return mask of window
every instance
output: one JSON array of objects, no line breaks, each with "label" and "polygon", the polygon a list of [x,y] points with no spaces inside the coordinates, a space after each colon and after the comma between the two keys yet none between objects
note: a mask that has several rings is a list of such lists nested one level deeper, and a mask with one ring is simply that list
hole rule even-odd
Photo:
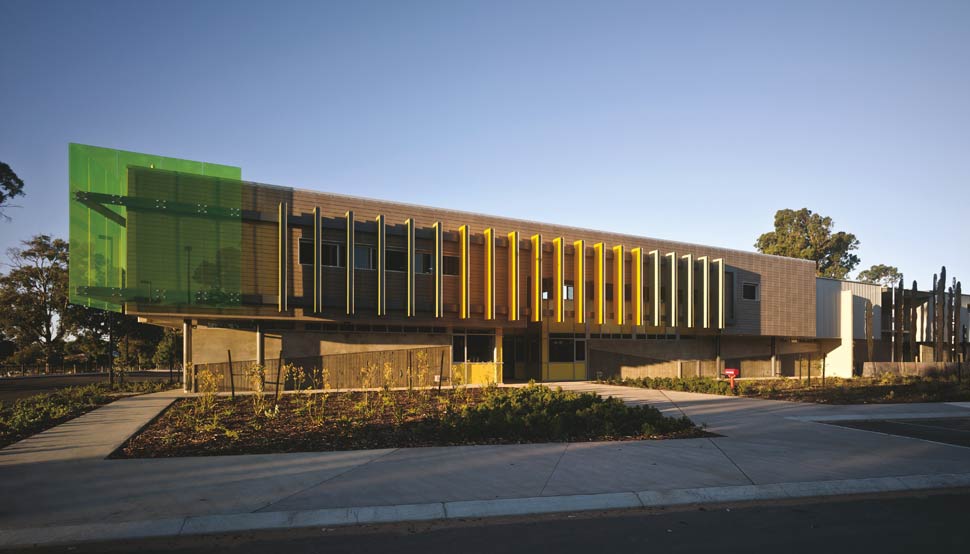
[{"label": "window", "polygon": [[467,361],[473,363],[494,362],[494,355],[495,335],[467,335]]},{"label": "window", "polygon": [[423,274],[434,274],[434,257],[432,253],[418,252],[415,255],[414,265],[416,273]]},{"label": "window", "polygon": [[608,301],[612,301],[613,299],[613,284],[609,283],[605,285],[605,300]]},{"label": "window", "polygon": [[322,243],[322,265],[332,267],[346,267],[346,262],[344,254],[344,246],[339,244],[329,243]]},{"label": "window", "polygon": [[465,361],[465,335],[453,335],[453,362],[460,363]]},{"label": "window", "polygon": [[564,362],[585,361],[586,355],[586,346],[584,338],[575,338],[575,336],[568,334],[556,334],[549,337],[549,362]]},{"label": "window", "polygon": [[725,273],[725,305],[726,319],[729,321],[733,321],[735,317],[735,285],[734,272],[729,271]]},{"label": "window", "polygon": [[354,251],[355,263],[354,265],[355,269],[370,270],[375,269],[375,250],[372,246],[356,245]]},{"label": "window", "polygon": [[304,265],[311,265],[314,263],[313,240],[311,239],[305,239],[301,238],[299,241],[299,264]]},{"label": "window", "polygon": [[[322,243],[322,258],[321,265],[332,267],[345,267],[345,261],[343,255],[343,245],[328,243]],[[299,263],[302,265],[312,265],[314,262],[313,243],[312,239],[303,239],[301,238],[299,242]]]},{"label": "window", "polygon": [[460,265],[459,257],[455,256],[443,256],[443,275],[459,275],[459,271]]},{"label": "window", "polygon": [[595,281],[586,281],[586,294],[587,300],[595,300],[596,291],[595,290]]},{"label": "window", "polygon": [[407,271],[407,253],[404,251],[387,249],[385,252],[386,271],[392,271],[403,272]]},{"label": "window", "polygon": [[574,300],[574,285],[572,281],[565,281],[563,288],[563,296],[564,300],[570,301]]},{"label": "window", "polygon": [[542,299],[547,301],[550,297],[552,285],[552,278],[543,278],[541,282],[542,284]]},{"label": "window", "polygon": [[749,283],[745,282],[742,286],[742,299],[747,300],[759,300],[759,288],[757,284],[753,283]]},{"label": "window", "polygon": [[624,298],[627,302],[632,300],[632,287],[629,283],[624,286]]},{"label": "window", "polygon": [[[495,336],[493,331],[491,334],[472,334],[473,330],[459,329],[455,329],[455,334],[453,334],[453,362],[460,363],[466,362],[473,363],[494,362]],[[473,333],[485,333],[481,329]]]},{"label": "window", "polygon": [[574,362],[575,347],[573,339],[549,338],[549,362]]}]

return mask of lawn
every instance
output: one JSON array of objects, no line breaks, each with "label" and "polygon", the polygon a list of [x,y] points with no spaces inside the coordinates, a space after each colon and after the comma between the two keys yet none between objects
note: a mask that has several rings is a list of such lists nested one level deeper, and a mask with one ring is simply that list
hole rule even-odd
[{"label": "lawn", "polygon": [[125,396],[162,391],[174,387],[169,383],[158,381],[129,381],[122,384],[115,384],[114,389],[104,383],[67,387],[50,392],[19,399],[11,403],[0,402],[0,448],[50,428]]},{"label": "lawn", "polygon": [[740,396],[779,400],[836,404],[939,402],[970,401],[970,378],[959,379],[955,376],[937,377],[903,377],[888,375],[879,378],[827,378],[823,386],[821,379],[815,378],[809,383],[805,380],[791,379],[737,380],[735,390],[731,390],[729,381],[709,378],[648,378],[607,380],[603,383],[643,388]]},{"label": "lawn", "polygon": [[120,449],[112,456],[127,458],[299,452],[452,445],[678,438],[709,436],[686,418],[669,418],[649,406],[628,407],[619,400],[557,390],[534,384],[519,388],[475,388],[392,390],[341,392],[295,392],[279,396],[257,394],[232,398],[210,394],[178,401]]}]

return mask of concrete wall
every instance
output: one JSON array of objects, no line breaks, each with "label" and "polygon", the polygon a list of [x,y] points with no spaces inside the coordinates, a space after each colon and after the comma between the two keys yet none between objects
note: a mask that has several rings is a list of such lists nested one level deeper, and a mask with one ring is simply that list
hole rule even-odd
[{"label": "concrete wall", "polygon": [[[446,334],[394,333],[329,333],[294,330],[266,331],[263,337],[264,359],[277,359],[281,354],[285,358],[309,357],[334,354],[386,351],[451,345],[451,336]],[[256,331],[216,328],[196,327],[192,334],[193,363],[198,364],[227,362],[227,350],[231,350],[234,361],[257,361],[257,335]]]},{"label": "concrete wall", "polygon": [[854,299],[853,290],[845,289],[839,291],[839,342],[837,346],[826,353],[825,358],[826,372],[829,376],[851,378],[853,374],[854,364],[854,332],[853,323],[856,303]]}]

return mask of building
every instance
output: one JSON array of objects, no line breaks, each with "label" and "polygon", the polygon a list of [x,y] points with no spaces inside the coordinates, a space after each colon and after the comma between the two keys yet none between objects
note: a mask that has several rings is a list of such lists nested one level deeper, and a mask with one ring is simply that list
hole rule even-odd
[{"label": "building", "polygon": [[[240,168],[72,144],[69,148],[71,237],[70,292],[71,302],[136,315],[145,322],[184,330],[186,371],[190,376],[202,366],[221,372],[224,386],[237,386],[241,367],[261,363],[271,377],[283,362],[298,365],[338,386],[449,383],[571,380],[613,376],[716,376],[726,367],[738,367],[744,377],[792,376],[826,367],[826,356],[844,345],[837,325],[818,335],[819,318],[833,310],[829,302],[818,308],[817,289],[829,294],[833,286],[817,281],[814,262],[707,246],[275,186],[242,181]],[[852,358],[829,369],[830,374],[852,375]]]}]

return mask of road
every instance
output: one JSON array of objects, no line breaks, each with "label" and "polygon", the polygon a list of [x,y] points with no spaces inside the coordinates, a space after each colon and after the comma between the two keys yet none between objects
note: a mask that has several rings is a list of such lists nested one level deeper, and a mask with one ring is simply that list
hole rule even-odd
[{"label": "road", "polygon": [[[108,383],[108,373],[100,374],[64,375],[58,375],[39,377],[18,377],[0,378],[0,401],[10,403],[20,398],[51,391],[55,389],[71,386],[85,385],[102,382]],[[125,379],[141,381],[148,380],[165,381],[169,379],[169,372],[151,372],[142,371],[128,373]],[[178,372],[173,372],[174,378],[178,378]]]},{"label": "road", "polygon": [[949,492],[911,493],[903,496],[830,499],[815,502],[789,501],[760,505],[696,507],[675,511],[629,511],[395,525],[253,533],[46,548],[32,551],[86,553],[136,552],[143,554],[162,552],[197,553],[229,552],[238,554],[281,552],[292,554],[325,552],[330,553],[384,552],[424,554],[431,552],[493,553],[537,553],[578,554],[624,552],[714,552],[721,554],[767,551],[791,553],[932,552],[966,552],[970,544],[970,526],[966,525],[967,508],[970,504],[970,489]]}]

